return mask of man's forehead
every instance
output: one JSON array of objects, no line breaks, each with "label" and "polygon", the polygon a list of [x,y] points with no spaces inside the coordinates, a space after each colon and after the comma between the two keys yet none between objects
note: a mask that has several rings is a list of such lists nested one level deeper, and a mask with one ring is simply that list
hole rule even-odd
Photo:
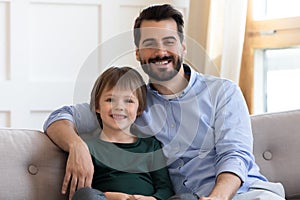
[{"label": "man's forehead", "polygon": [[140,31],[142,40],[145,39],[151,38],[155,39],[172,38],[170,37],[177,38],[178,38],[178,34],[177,30],[175,30],[167,28],[148,27],[147,27],[145,28],[141,28]]},{"label": "man's forehead", "polygon": [[140,27],[142,35],[143,34],[153,34],[157,33],[162,34],[177,34],[177,26],[176,22],[172,19],[165,19],[167,20],[162,20],[158,21],[154,20],[145,20],[142,22]]}]

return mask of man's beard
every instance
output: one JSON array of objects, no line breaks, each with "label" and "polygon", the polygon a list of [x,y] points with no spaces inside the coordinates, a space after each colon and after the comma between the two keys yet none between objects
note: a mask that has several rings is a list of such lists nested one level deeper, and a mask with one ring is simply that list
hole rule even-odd
[{"label": "man's beard", "polygon": [[[166,56],[164,57],[157,57],[148,59],[148,62],[145,62],[147,61],[141,59],[140,63],[144,72],[151,78],[149,79],[153,79],[157,81],[168,81],[175,77],[178,73],[182,65],[183,61],[182,56],[179,56],[176,63],[175,61],[174,63],[174,57],[172,56]],[[166,61],[167,60],[171,60],[173,63],[175,67],[174,68],[172,71],[168,71],[167,69],[161,69],[161,71],[156,71],[152,70],[151,63],[160,62]]]}]

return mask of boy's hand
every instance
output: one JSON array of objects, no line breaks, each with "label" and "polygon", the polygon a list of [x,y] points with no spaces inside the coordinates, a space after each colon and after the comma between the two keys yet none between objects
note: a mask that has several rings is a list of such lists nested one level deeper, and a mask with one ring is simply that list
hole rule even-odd
[{"label": "boy's hand", "polygon": [[134,195],[132,196],[136,199],[134,200],[157,200],[155,197],[149,196],[138,195]]},{"label": "boy's hand", "polygon": [[134,200],[136,199],[132,196],[134,195],[125,194],[127,193],[115,192],[106,192],[104,193],[107,199],[110,200]]}]

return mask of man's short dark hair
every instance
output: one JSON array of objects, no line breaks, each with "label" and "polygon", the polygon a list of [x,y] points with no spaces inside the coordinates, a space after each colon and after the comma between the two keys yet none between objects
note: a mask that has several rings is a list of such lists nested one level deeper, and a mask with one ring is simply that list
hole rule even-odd
[{"label": "man's short dark hair", "polygon": [[177,25],[177,29],[180,39],[181,43],[183,40],[183,33],[184,23],[183,16],[180,11],[179,11],[173,7],[169,4],[165,4],[161,5],[154,5],[144,9],[136,19],[135,21],[134,28],[134,42],[137,48],[139,45],[140,40],[141,36],[140,31],[141,24],[143,20],[153,20],[158,21],[170,19],[176,20],[175,21]]}]

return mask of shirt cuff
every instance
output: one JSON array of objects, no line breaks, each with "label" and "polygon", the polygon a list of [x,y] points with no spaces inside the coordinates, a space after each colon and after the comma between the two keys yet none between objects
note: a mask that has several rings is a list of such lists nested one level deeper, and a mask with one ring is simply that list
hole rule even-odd
[{"label": "shirt cuff", "polygon": [[227,172],[228,172],[232,173],[236,175],[241,179],[242,183],[245,182],[246,179],[248,175],[248,171],[245,165],[242,161],[238,160],[234,160],[230,162],[228,162],[224,164],[219,168],[217,172],[217,176],[222,173]]}]

